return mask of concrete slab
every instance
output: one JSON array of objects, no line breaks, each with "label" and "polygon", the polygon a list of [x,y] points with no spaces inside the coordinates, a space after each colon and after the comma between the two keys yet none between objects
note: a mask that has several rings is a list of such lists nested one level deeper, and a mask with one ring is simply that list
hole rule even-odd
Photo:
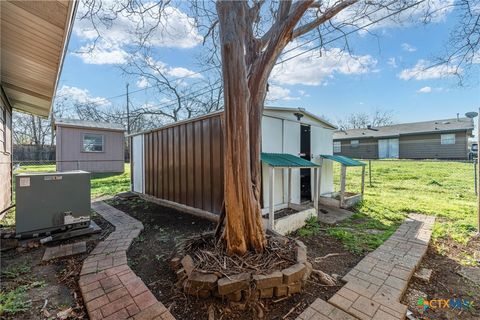
[{"label": "concrete slab", "polygon": [[478,267],[462,267],[458,273],[464,277],[478,285],[480,285],[480,268]]},{"label": "concrete slab", "polygon": [[43,256],[42,261],[45,261],[66,256],[77,254],[81,253],[86,252],[86,243],[87,242],[83,241],[82,242],[78,242],[64,245],[61,245],[53,247],[47,247]]},{"label": "concrete slab", "polygon": [[333,207],[329,206],[321,205],[319,207],[318,216],[318,220],[321,222],[328,224],[335,224],[340,222],[352,216],[354,213],[350,211],[340,208]]}]

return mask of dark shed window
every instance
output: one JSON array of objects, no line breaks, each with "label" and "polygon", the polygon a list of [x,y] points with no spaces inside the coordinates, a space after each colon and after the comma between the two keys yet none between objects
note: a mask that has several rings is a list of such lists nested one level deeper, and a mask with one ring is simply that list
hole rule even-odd
[{"label": "dark shed window", "polygon": [[103,152],[104,150],[104,136],[99,134],[84,134],[83,137],[83,151],[86,152]]}]

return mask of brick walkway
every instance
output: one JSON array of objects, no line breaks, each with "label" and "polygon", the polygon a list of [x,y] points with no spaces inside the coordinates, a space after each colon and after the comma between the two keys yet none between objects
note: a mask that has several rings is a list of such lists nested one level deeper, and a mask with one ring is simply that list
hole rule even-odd
[{"label": "brick walkway", "polygon": [[138,236],[143,229],[142,223],[103,202],[92,202],[92,208],[105,219],[115,226],[115,230],[103,241],[98,244],[83,263],[79,283],[82,294],[90,319],[132,319],[139,320],[156,319],[160,320],[175,319],[160,301],[156,299],[143,282],[128,266],[126,252],[134,238]]},{"label": "brick walkway", "polygon": [[359,319],[390,320],[405,319],[407,307],[399,302],[413,273],[420,263],[427,250],[435,218],[430,216],[415,214],[410,214],[408,219],[399,227],[393,235],[378,248],[369,254],[342,279],[347,282],[328,302],[318,299],[297,318],[302,320],[313,319],[323,320],[334,319],[341,319],[350,320]]}]

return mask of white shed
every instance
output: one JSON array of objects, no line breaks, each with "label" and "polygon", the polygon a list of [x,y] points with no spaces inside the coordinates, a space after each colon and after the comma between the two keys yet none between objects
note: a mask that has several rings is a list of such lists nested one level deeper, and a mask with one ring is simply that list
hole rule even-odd
[{"label": "white shed", "polygon": [[[333,177],[333,165],[331,160],[322,160],[320,155],[324,154],[333,155],[333,132],[336,127],[320,117],[312,114],[302,108],[287,108],[265,107],[262,125],[262,152],[271,153],[285,153],[292,154],[322,165],[320,177],[320,194],[328,194],[334,192]],[[297,169],[292,171],[292,202],[299,204],[312,198],[311,192],[313,188],[312,169]],[[275,177],[275,200],[276,210],[287,204],[287,172],[277,171]],[[263,188],[263,199],[269,199],[268,176],[268,164],[263,164],[262,180]],[[264,201],[264,208],[268,210],[268,201]]]}]

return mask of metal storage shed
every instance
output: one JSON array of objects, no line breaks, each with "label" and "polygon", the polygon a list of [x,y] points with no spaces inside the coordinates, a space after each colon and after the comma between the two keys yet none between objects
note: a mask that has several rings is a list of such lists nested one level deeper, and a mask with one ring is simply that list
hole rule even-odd
[{"label": "metal storage shed", "polygon": [[[157,129],[131,135],[132,183],[131,189],[151,200],[214,218],[221,212],[223,200],[223,133],[222,126],[223,110],[195,118],[170,124]],[[335,127],[324,120],[311,114],[300,108],[275,108],[265,107],[262,122],[262,151],[268,153],[282,153],[301,157],[318,165],[321,160],[320,154],[333,154],[332,138]],[[313,179],[310,180],[311,168],[292,171],[291,199],[293,203],[301,203],[303,193],[303,200],[312,200]],[[275,169],[274,188],[275,210],[285,208],[287,204],[287,172],[283,173]],[[333,192],[333,167],[331,161],[325,160],[321,169],[321,181],[320,194],[327,194]],[[264,162],[262,166],[262,194],[264,213],[269,206],[268,165]]]}]

